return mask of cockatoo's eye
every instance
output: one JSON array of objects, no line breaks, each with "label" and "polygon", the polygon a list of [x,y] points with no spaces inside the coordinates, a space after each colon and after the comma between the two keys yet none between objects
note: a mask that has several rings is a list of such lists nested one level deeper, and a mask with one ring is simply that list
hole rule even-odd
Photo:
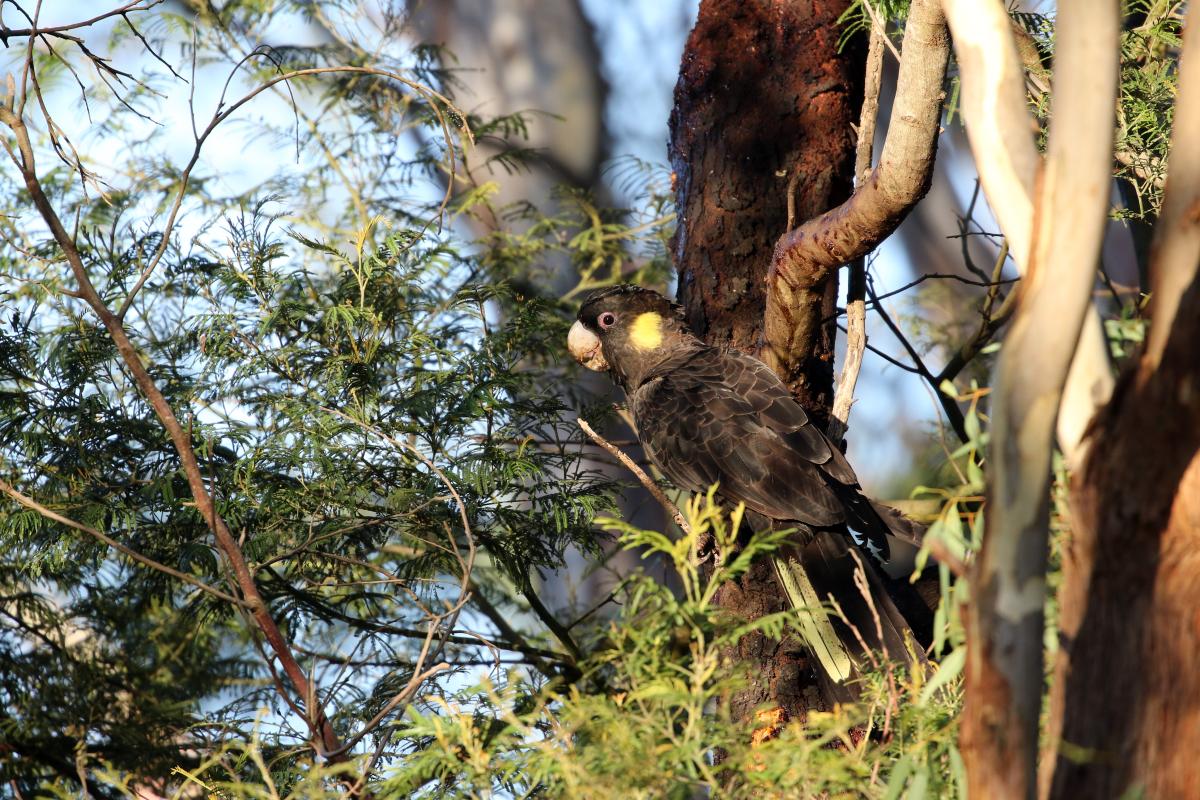
[{"label": "cockatoo's eye", "polygon": [[604,312],[598,317],[597,321],[601,329],[606,330],[616,323],[617,318],[615,314],[611,312]]}]

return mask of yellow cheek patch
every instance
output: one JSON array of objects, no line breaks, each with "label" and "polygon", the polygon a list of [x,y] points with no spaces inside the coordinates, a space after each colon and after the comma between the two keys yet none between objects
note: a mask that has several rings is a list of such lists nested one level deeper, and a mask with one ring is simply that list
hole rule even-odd
[{"label": "yellow cheek patch", "polygon": [[646,351],[656,349],[662,344],[663,338],[661,330],[662,317],[656,312],[646,312],[639,315],[634,321],[630,330],[630,340],[637,350]]}]

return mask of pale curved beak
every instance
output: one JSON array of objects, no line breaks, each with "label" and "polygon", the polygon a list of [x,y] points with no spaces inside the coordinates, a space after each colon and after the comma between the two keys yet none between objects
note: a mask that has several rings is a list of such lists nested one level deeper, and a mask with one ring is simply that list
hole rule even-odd
[{"label": "pale curved beak", "polygon": [[572,356],[586,368],[597,371],[607,371],[609,366],[603,355],[600,339],[583,325],[580,321],[576,321],[570,329],[567,340],[568,349]]}]

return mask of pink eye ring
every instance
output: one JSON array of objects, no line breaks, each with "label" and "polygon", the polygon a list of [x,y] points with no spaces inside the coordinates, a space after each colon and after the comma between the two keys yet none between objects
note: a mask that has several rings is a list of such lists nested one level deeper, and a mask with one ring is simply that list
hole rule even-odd
[{"label": "pink eye ring", "polygon": [[596,319],[601,329],[609,329],[616,321],[616,315],[611,312],[604,312]]}]

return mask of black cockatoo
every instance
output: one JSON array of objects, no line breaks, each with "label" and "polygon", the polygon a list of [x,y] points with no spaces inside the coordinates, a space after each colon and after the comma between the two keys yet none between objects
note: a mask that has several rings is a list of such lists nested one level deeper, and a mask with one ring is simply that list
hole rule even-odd
[{"label": "black cockatoo", "polygon": [[[649,460],[680,489],[699,493],[718,483],[718,496],[732,504],[741,503],[764,518],[799,529],[810,538],[825,533],[849,535],[881,563],[889,559],[888,533],[910,542],[919,541],[920,527],[889,507],[875,504],[862,494],[856,475],[841,452],[813,423],[774,372],[759,360],[735,350],[708,345],[689,331],[679,308],[654,291],[625,284],[593,293],[583,304],[567,338],[571,356],[590,369],[609,372],[626,393],[639,438]],[[828,624],[807,639],[835,683],[848,677],[846,650],[835,642],[814,640],[831,638]],[[830,576],[813,575],[796,562],[800,579],[829,590]],[[796,572],[777,562],[781,584],[791,595]]]}]

